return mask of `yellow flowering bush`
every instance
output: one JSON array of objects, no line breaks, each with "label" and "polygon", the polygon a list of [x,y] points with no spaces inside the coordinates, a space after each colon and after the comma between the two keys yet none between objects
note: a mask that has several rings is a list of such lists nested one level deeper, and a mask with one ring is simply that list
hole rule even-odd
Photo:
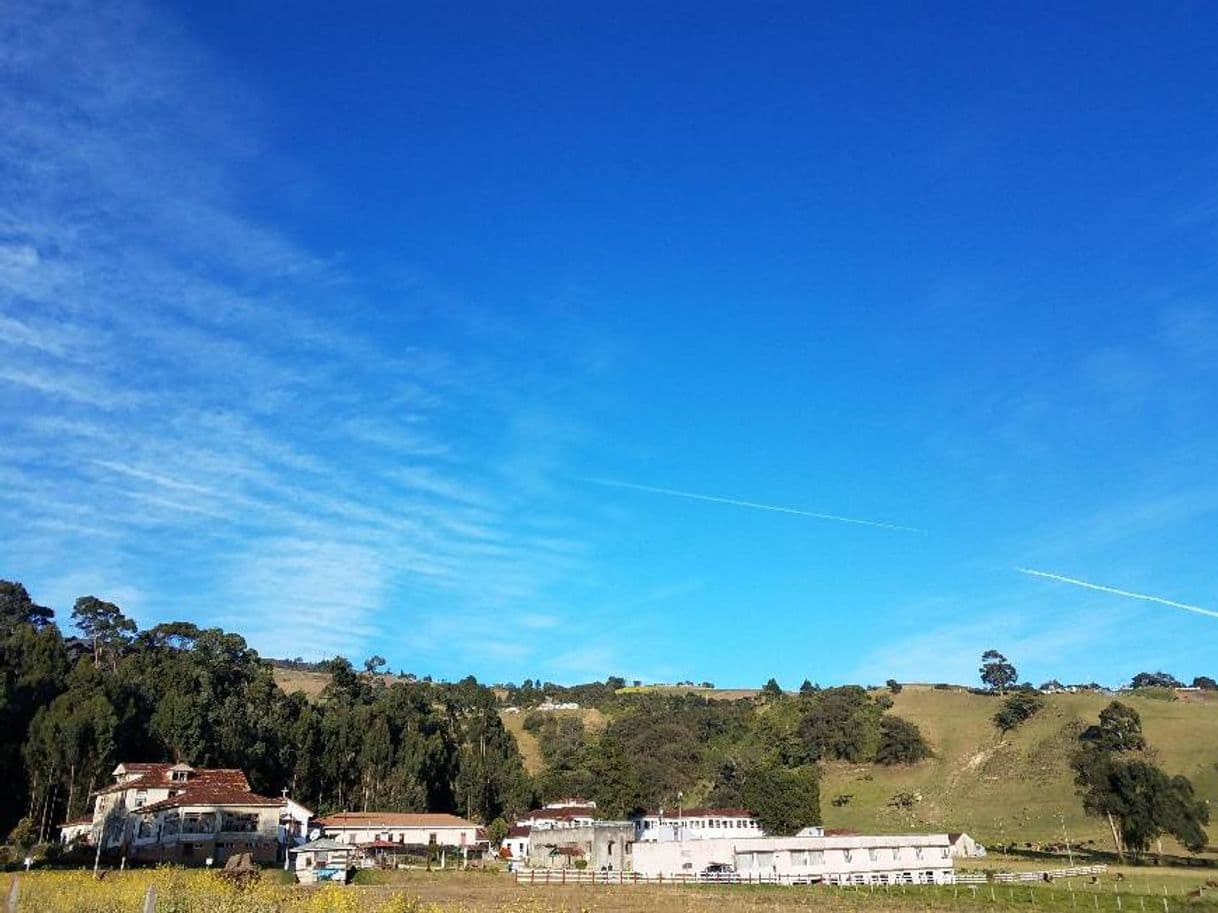
[{"label": "yellow flowering bush", "polygon": [[[459,907],[424,904],[402,892],[370,892],[334,884],[309,887],[276,883],[267,878],[240,885],[209,871],[162,868],[109,874],[98,880],[89,872],[38,872],[19,874],[19,913],[142,913],[149,886],[156,886],[156,913],[464,913]],[[505,909],[505,913],[535,913],[531,910]],[[7,899],[8,880],[3,883]]]}]

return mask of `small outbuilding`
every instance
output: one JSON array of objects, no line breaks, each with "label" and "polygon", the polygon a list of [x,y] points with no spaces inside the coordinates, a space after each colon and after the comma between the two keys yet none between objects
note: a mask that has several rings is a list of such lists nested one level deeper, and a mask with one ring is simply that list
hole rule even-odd
[{"label": "small outbuilding", "polygon": [[986,856],[986,849],[966,833],[949,833],[949,851],[952,858],[961,858],[982,857]]},{"label": "small outbuilding", "polygon": [[356,847],[323,837],[293,848],[289,852],[294,858],[294,870],[298,879],[303,885],[324,881],[346,882],[349,870],[353,867]]}]

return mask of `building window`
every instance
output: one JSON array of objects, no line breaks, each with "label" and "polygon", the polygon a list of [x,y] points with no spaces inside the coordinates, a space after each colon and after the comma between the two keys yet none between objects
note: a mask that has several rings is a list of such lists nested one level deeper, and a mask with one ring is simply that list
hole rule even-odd
[{"label": "building window", "polygon": [[258,815],[254,813],[243,813],[223,812],[222,817],[222,832],[254,832],[258,830]]},{"label": "building window", "polygon": [[892,851],[892,859],[895,861],[899,860],[900,856],[899,848],[893,846]]},{"label": "building window", "polygon": [[146,804],[147,798],[147,790],[138,790],[135,795],[134,804],[134,808],[140,808]]},{"label": "building window", "polygon": [[429,845],[436,845],[438,842],[437,837],[437,833],[433,832],[429,834]]},{"label": "building window", "polygon": [[809,864],[814,865],[823,865],[825,861],[824,850],[808,850]]},{"label": "building window", "polygon": [[877,849],[872,848],[868,850],[869,860],[871,862],[877,862],[879,854]]},{"label": "building window", "polygon": [[182,817],[181,830],[183,834],[206,834],[216,832],[216,815],[212,813],[184,813]]},{"label": "building window", "polygon": [[921,860],[923,857],[923,847],[916,847],[915,850],[916,859]]}]

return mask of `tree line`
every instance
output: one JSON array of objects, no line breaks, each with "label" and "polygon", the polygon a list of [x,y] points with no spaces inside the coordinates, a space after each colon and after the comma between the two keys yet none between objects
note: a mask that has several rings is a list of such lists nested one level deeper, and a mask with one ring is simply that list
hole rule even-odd
[{"label": "tree line", "polygon": [[182,760],[197,766],[241,768],[257,792],[278,796],[281,789],[317,811],[377,809],[455,812],[482,821],[527,808],[535,797],[514,739],[501,725],[494,692],[471,678],[454,684],[386,683],[379,677],[359,674],[346,659],[336,658],[325,665],[332,679],[317,703],[300,693],[286,694],[276,684],[271,667],[236,634],[182,622],[161,624],[142,631],[115,605],[89,596],[76,600],[71,619],[84,638],[64,637],[49,609],[34,602],[21,584],[0,580],[0,725],[6,735],[0,747],[0,832],[7,833],[20,819],[44,841],[61,821],[86,813],[92,792],[106,784],[118,761]]},{"label": "tree line", "polygon": [[[820,821],[819,769],[824,762],[915,764],[932,753],[916,724],[891,713],[900,684],[890,680],[887,694],[852,686],[821,688],[806,681],[796,694],[787,694],[772,680],[757,698],[714,700],[705,694],[633,693],[620,678],[564,688],[534,680],[492,689],[471,676],[452,684],[378,674],[386,661],[371,656],[360,671],[340,656],[318,666],[330,679],[318,700],[281,690],[270,665],[237,634],[176,621],[141,630],[117,605],[88,595],[75,601],[70,620],[81,637],[64,635],[50,609],[35,602],[20,583],[0,580],[0,776],[0,834],[17,829],[31,839],[48,840],[60,822],[82,815],[118,761],[184,761],[196,766],[241,768],[257,792],[276,796],[281,789],[319,813],[362,809],[451,812],[503,829],[504,824],[541,801],[579,794],[593,798],[606,816],[625,817],[644,810],[701,804],[748,807],[773,834],[791,833]],[[1158,834],[1172,834],[1190,848],[1203,844],[1208,813],[1184,777],[1169,777],[1149,762],[1136,713],[1115,702],[1082,735],[1072,764],[1084,808],[1110,822],[1119,852],[1141,852]],[[589,728],[579,714],[529,712],[522,723],[536,738],[546,766],[533,777],[526,771],[517,742],[500,720],[503,705],[535,705],[548,695],[602,708],[605,725]],[[994,721],[1003,733],[1020,725],[1043,707],[1043,699],[1015,685],[1015,669],[1000,653],[986,656],[982,672],[995,692],[1008,691]]]},{"label": "tree line", "polygon": [[[0,724],[7,736],[0,747],[0,773],[9,788],[0,793],[0,834],[21,823],[40,840],[50,839],[58,823],[83,815],[119,760],[184,761],[196,766],[241,768],[257,792],[275,795],[282,789],[319,813],[364,809],[454,812],[484,823],[511,818],[545,800],[570,795],[590,795],[608,815],[623,816],[680,800],[751,806],[776,834],[820,822],[817,763],[835,759],[893,764],[914,762],[930,753],[916,726],[887,713],[892,701],[857,688],[806,688],[797,696],[768,693],[758,700],[716,701],[698,695],[622,694],[623,678],[560,688],[538,679],[492,689],[469,677],[453,684],[379,675],[385,660],[372,656],[360,671],[342,656],[314,666],[331,677],[319,700],[281,690],[270,665],[237,634],[184,622],[163,623],[141,631],[118,605],[88,595],[77,600],[70,615],[79,638],[61,630],[51,609],[37,603],[20,583],[0,580]],[[592,732],[575,716],[532,713],[525,722],[537,735],[547,767],[535,777],[526,772],[516,740],[503,726],[498,709],[505,704],[535,704],[548,695],[605,708],[609,723]]]}]

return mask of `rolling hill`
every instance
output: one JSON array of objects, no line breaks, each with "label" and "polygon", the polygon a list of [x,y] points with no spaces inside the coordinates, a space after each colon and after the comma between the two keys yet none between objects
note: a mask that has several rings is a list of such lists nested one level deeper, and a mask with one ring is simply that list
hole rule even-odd
[{"label": "rolling hill", "polygon": [[[1045,709],[1003,739],[990,721],[998,700],[961,690],[938,690],[923,686],[908,686],[894,698],[893,712],[918,724],[935,751],[935,757],[907,769],[845,764],[827,764],[821,789],[825,826],[887,831],[903,828],[967,831],[984,842],[1061,842],[1066,832],[1074,844],[1090,839],[1105,847],[1110,841],[1105,824],[1083,815],[1067,763],[1079,726],[1093,722],[1111,697],[1095,694],[1048,695]],[[1218,804],[1218,695],[1189,694],[1186,700],[1166,701],[1125,694],[1120,699],[1138,710],[1155,759],[1168,773],[1188,775],[1203,798]],[[890,806],[891,798],[901,793],[912,794],[915,800],[908,811]],[[846,804],[834,805],[837,796],[853,796]]]},{"label": "rolling hill", "polygon": [[[1105,849],[1110,841],[1105,824],[1082,813],[1067,762],[1080,728],[1094,721],[1112,697],[1098,694],[1048,695],[1043,711],[1003,738],[990,721],[999,700],[959,688],[945,689],[909,684],[894,699],[892,712],[916,723],[934,749],[934,757],[908,768],[832,762],[824,765],[821,794],[825,826],[885,832],[904,830],[967,831],[983,842],[1062,842],[1066,833],[1075,845],[1092,840]],[[1132,693],[1120,697],[1139,711],[1154,760],[1169,773],[1189,776],[1201,797],[1218,807],[1218,693],[1189,693],[1177,701],[1155,700]],[[533,735],[522,728],[523,714],[501,714],[507,729],[515,736],[528,770],[535,773],[544,766]],[[286,691],[303,690],[315,699],[329,678],[325,673],[276,669],[276,679]],[[586,708],[576,711],[591,732],[603,727],[605,719],[598,710]],[[734,699],[754,692],[693,690],[712,699]],[[904,793],[912,800],[905,808],[891,800]]]}]

